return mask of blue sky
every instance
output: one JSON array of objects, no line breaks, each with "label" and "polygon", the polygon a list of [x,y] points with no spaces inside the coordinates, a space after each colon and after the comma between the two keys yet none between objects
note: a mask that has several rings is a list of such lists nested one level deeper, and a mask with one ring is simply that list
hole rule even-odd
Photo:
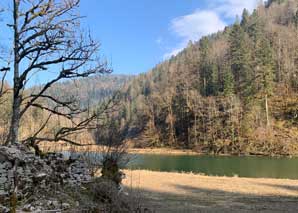
[{"label": "blue sky", "polygon": [[83,25],[91,30],[94,37],[100,41],[102,45],[101,52],[111,62],[114,69],[114,73],[135,74],[147,71],[158,63],[171,56],[176,54],[185,47],[189,40],[197,40],[202,36],[221,30],[227,25],[232,23],[235,19],[236,15],[241,15],[243,8],[248,8],[251,12],[256,6],[258,0],[81,0],[81,15],[87,16],[84,21]]},{"label": "blue sky", "polygon": [[[80,27],[89,29],[94,38],[101,42],[101,55],[110,62],[115,74],[138,74],[149,70],[162,61],[176,54],[184,48],[190,40],[197,41],[203,36],[222,30],[225,26],[233,23],[237,15],[241,15],[244,8],[252,11],[260,0],[81,0],[80,15],[85,16]],[[12,34],[6,24],[11,22],[11,17],[4,14],[1,15],[0,41],[1,47],[9,52],[12,40]],[[30,81],[29,86],[43,83],[54,77],[49,74],[38,75]],[[5,8],[6,12],[11,10],[10,0],[0,0],[0,7]],[[10,72],[7,80],[11,83],[12,77]]]}]

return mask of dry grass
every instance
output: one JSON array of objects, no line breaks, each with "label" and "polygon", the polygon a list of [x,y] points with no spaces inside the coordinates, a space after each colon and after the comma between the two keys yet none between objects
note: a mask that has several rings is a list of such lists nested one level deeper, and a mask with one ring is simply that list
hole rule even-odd
[{"label": "dry grass", "polygon": [[[41,143],[40,146],[41,150],[45,152],[59,152],[63,151],[82,152],[101,152],[105,148],[102,146],[98,145],[78,146],[74,146],[61,142],[57,142],[59,143]],[[201,153],[195,152],[191,150],[183,149],[163,148],[139,148],[141,149],[133,148],[128,148],[126,151],[131,154],[157,154],[178,155],[201,155]]]},{"label": "dry grass", "polygon": [[132,171],[126,170],[127,178],[124,183],[128,188],[132,188],[139,192],[147,206],[156,210],[156,212],[254,212],[258,211],[265,212],[298,212],[298,180],[245,178],[232,177],[213,177],[191,174],[143,171]]},{"label": "dry grass", "polygon": [[200,153],[192,151],[193,150],[182,149],[164,148],[146,148],[138,149],[130,148],[132,149],[128,149],[128,153],[135,154],[159,154],[176,155],[201,155]]}]

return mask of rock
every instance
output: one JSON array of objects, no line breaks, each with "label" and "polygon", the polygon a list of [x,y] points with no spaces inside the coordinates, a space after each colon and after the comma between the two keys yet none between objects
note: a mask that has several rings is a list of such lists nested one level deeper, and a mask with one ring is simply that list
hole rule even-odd
[{"label": "rock", "polygon": [[31,206],[32,208],[31,204],[26,204],[23,208],[22,210],[25,211],[31,211]]},{"label": "rock", "polygon": [[62,209],[65,210],[69,209],[70,208],[70,204],[68,203],[62,203]]},{"label": "rock", "polygon": [[[60,154],[52,153],[41,158],[30,151],[21,145],[17,145],[8,147],[0,146],[0,202],[3,206],[4,201],[9,199],[9,193],[14,187],[14,178],[17,173],[18,184],[19,188],[17,197],[21,198],[28,197],[34,193],[36,188],[40,190],[51,190],[52,185],[62,184],[66,184],[74,186],[79,186],[84,183],[87,183],[91,181],[91,174],[86,163],[82,159],[77,156],[73,157],[71,161]],[[30,206],[26,205],[22,209],[27,211],[42,212],[46,206],[51,206],[56,209],[61,209],[61,204],[57,201],[45,201],[42,205],[38,203]],[[13,164],[15,161],[19,162],[16,172],[14,171]],[[63,203],[62,207],[66,209],[71,207],[68,203]],[[4,210],[0,209],[0,212],[5,212]],[[39,196],[36,201],[40,199]]]},{"label": "rock", "polygon": [[[8,160],[6,156],[7,155],[5,155],[1,153],[0,154],[0,162],[1,164],[7,161]],[[1,168],[1,167],[0,166],[0,168]]]},{"label": "rock", "polygon": [[8,179],[5,177],[0,177],[0,184],[2,184],[6,183]]},{"label": "rock", "polygon": [[54,202],[53,200],[51,205],[56,209],[59,209],[61,206],[58,201],[55,200]]},{"label": "rock", "polygon": [[45,173],[39,173],[35,175],[34,178],[35,181],[40,182],[46,178],[47,176],[47,174]]},{"label": "rock", "polygon": [[0,212],[3,213],[9,213],[10,212],[9,208],[6,207],[0,204]]},{"label": "rock", "polygon": [[52,205],[52,201],[49,200],[47,203],[47,206],[51,206]]}]

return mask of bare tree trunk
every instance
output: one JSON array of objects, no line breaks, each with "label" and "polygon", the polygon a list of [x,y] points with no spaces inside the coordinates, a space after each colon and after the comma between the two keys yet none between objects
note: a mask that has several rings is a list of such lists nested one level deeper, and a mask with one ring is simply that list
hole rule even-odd
[{"label": "bare tree trunk", "polygon": [[195,107],[194,118],[194,145],[197,146],[197,114],[196,109]]},{"label": "bare tree trunk", "polygon": [[266,115],[267,127],[269,127],[270,126],[269,113],[268,101],[268,97],[266,93],[265,97],[265,101]]},{"label": "bare tree trunk", "polygon": [[278,46],[279,46],[278,49],[278,66],[277,81],[280,82],[281,80],[281,40],[279,37],[278,43],[279,41]]},{"label": "bare tree trunk", "polygon": [[7,141],[6,143],[9,144],[13,144],[18,143],[19,126],[20,120],[19,116],[20,114],[20,97],[14,97],[13,104],[13,112],[11,120],[11,124]]},{"label": "bare tree trunk", "polygon": [[13,0],[13,6],[14,6],[13,10],[14,26],[13,24],[14,32],[14,83],[13,98],[13,102],[12,115],[10,128],[8,137],[6,143],[6,144],[13,143],[18,143],[19,126],[20,118],[20,113],[21,97],[19,93],[21,84],[19,74],[19,63],[18,44],[19,40],[18,27],[18,23],[19,11],[18,13],[19,8],[20,0]]},{"label": "bare tree trunk", "polygon": [[208,95],[207,94],[206,80],[205,76],[203,82],[204,92],[204,96]]},{"label": "bare tree trunk", "polygon": [[174,130],[174,123],[173,119],[174,117],[172,107],[170,102],[169,108],[170,120],[170,135],[171,145],[176,145],[175,135]]}]

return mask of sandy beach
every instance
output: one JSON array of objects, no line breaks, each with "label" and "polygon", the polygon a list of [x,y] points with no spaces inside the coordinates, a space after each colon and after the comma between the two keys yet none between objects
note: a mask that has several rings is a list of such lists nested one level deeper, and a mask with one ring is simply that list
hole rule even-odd
[{"label": "sandy beach", "polygon": [[124,181],[125,188],[129,192],[133,192],[141,204],[147,206],[157,212],[298,212],[298,180],[276,179],[252,178],[226,177],[218,177],[206,176],[188,173],[176,173],[158,172],[139,170],[134,171],[126,170],[125,172],[127,177]]}]

